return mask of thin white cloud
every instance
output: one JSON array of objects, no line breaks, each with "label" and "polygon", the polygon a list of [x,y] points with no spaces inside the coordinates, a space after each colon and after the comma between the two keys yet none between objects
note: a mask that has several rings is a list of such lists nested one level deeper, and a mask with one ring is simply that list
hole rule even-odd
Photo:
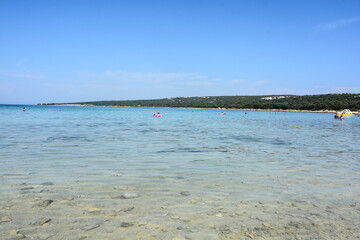
[{"label": "thin white cloud", "polygon": [[252,84],[255,86],[259,86],[267,84],[269,82],[266,80],[259,80],[261,81],[257,81]]},{"label": "thin white cloud", "polygon": [[195,86],[193,87],[198,86],[207,86],[212,84],[210,82],[202,81],[195,81],[193,82],[188,82],[184,83],[184,85],[189,86]]},{"label": "thin white cloud", "polygon": [[43,77],[43,75],[36,74],[24,72],[9,71],[5,70],[0,70],[0,75],[4,75],[4,76],[16,78],[23,79],[42,79]]},{"label": "thin white cloud", "polygon": [[222,79],[220,78],[216,78],[213,80],[217,81],[221,81]]},{"label": "thin white cloud", "polygon": [[360,91],[360,86],[321,86],[317,85],[319,86],[314,86],[314,89],[316,89],[316,92],[319,93],[359,93]]},{"label": "thin white cloud", "polygon": [[192,80],[199,79],[207,79],[208,77],[204,75],[198,75],[196,74],[192,76],[189,76],[189,79],[194,79]]},{"label": "thin white cloud", "polygon": [[21,60],[15,64],[17,67],[20,67],[30,61],[27,59],[23,59]]},{"label": "thin white cloud", "polygon": [[338,20],[335,21],[318,24],[315,28],[319,29],[330,30],[346,26],[352,24],[354,24],[360,22],[360,17],[352,17],[354,18],[350,18]]},{"label": "thin white cloud", "polygon": [[[92,77],[97,77],[97,74],[95,72],[87,71],[80,70],[76,72],[77,76],[80,77],[87,77],[85,78]],[[105,71],[104,74],[105,75],[108,71]]]},{"label": "thin white cloud", "polygon": [[70,83],[55,83],[47,82],[43,84],[46,87],[52,88],[65,89],[74,89],[78,87],[78,85]]},{"label": "thin white cloud", "polygon": [[135,73],[134,76],[135,76],[140,80],[148,81],[153,82],[153,81],[158,82],[169,81],[173,80],[186,79],[192,79],[190,78],[194,76],[194,74],[184,73]]},{"label": "thin white cloud", "polygon": [[12,76],[18,78],[33,79],[41,79],[44,77],[40,75],[29,74],[19,73],[16,74],[12,74]]},{"label": "thin white cloud", "polygon": [[96,82],[101,81],[123,82],[142,83],[158,84],[159,83],[182,82],[194,82],[194,80],[201,80],[209,78],[205,75],[201,75],[197,73],[167,73],[159,72],[161,73],[145,72],[137,72],[115,71],[107,70],[102,73],[89,72],[85,71],[78,71],[78,76],[79,76],[88,80],[92,79]]},{"label": "thin white cloud", "polygon": [[104,72],[104,75],[108,77],[111,77],[115,75],[116,74],[111,71],[108,70]]},{"label": "thin white cloud", "polygon": [[235,84],[239,83],[243,83],[245,81],[241,79],[234,79],[230,81],[230,83]]}]

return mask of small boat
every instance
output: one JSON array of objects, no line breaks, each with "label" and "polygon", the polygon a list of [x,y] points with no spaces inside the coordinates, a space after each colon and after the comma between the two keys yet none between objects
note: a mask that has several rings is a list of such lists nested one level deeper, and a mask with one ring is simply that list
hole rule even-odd
[{"label": "small boat", "polygon": [[336,113],[339,115],[348,116],[352,116],[356,115],[349,110],[349,109],[345,109],[341,112]]}]

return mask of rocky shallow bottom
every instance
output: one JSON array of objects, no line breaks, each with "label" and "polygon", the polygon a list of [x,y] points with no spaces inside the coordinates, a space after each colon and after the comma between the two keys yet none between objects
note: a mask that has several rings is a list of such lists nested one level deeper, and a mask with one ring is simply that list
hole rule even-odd
[{"label": "rocky shallow bottom", "polygon": [[151,188],[127,185],[99,184],[88,184],[58,185],[51,182],[44,182],[37,185],[27,183],[3,185],[0,200],[0,239],[174,239],[301,239],[360,239],[360,205],[356,200],[344,203],[325,201],[320,202],[293,200],[270,201],[232,197],[232,195],[206,194],[190,191],[186,189],[164,189],[155,191]]}]

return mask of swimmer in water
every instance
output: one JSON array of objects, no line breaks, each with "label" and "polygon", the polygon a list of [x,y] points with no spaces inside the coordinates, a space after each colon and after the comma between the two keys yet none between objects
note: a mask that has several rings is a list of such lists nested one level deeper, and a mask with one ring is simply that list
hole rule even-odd
[{"label": "swimmer in water", "polygon": [[344,114],[341,114],[340,119],[342,121],[345,119]]},{"label": "swimmer in water", "polygon": [[162,117],[162,116],[159,112],[156,114],[154,114],[154,117]]},{"label": "swimmer in water", "polygon": [[24,112],[26,111],[25,107],[21,110]]}]

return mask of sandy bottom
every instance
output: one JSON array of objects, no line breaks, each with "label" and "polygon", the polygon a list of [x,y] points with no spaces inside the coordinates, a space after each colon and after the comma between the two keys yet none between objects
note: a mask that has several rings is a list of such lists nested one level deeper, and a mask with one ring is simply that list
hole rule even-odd
[{"label": "sandy bottom", "polygon": [[[202,239],[206,240],[215,239],[360,239],[360,205],[355,201],[351,203],[312,202],[306,201],[282,201],[250,200],[245,198],[233,197],[229,194],[205,194],[185,189],[128,185],[74,183],[68,185],[49,182],[44,182],[37,185],[32,185],[28,183],[1,185],[2,191],[0,198],[0,239]],[[222,186],[213,186],[218,188]]]}]

